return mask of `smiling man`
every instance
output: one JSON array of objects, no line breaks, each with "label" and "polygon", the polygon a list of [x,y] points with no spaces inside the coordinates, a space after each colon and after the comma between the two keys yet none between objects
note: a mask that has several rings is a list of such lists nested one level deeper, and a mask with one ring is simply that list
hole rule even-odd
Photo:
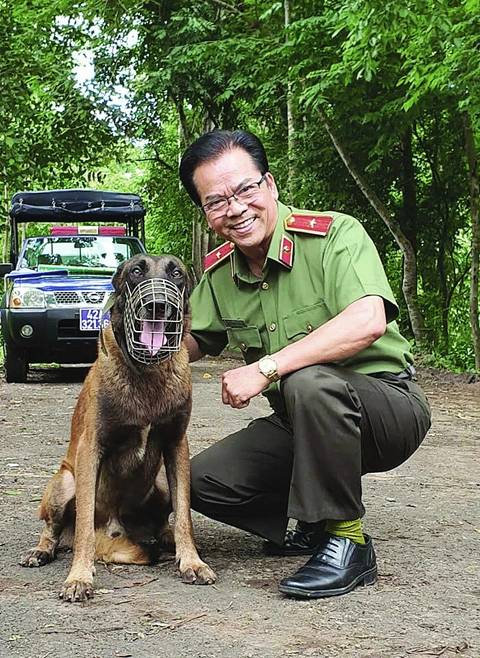
[{"label": "smiling man", "polygon": [[[216,131],[203,135],[184,152],[180,167],[180,179],[195,204],[202,208],[209,226],[226,242],[206,256],[204,275],[192,295],[192,330],[186,341],[192,362],[205,354],[218,355],[227,345],[241,349],[246,365],[223,373],[221,400],[234,408],[244,408],[255,395],[265,394],[274,412],[213,445],[192,460],[192,506],[205,515],[265,538],[265,551],[271,555],[312,555],[304,567],[281,581],[279,590],[290,596],[313,598],[345,594],[361,584],[373,584],[378,574],[371,537],[363,533],[362,474],[389,470],[404,462],[419,446],[430,426],[430,411],[424,395],[412,378],[414,374],[409,346],[394,321],[399,311],[375,247],[359,221],[343,213],[296,210],[282,204],[261,141],[245,131]],[[289,518],[297,521],[295,528],[286,531]]]}]

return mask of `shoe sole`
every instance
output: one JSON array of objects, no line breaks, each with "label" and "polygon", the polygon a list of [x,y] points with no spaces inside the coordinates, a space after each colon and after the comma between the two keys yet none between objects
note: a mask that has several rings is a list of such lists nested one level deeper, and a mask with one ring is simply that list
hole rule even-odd
[{"label": "shoe sole", "polygon": [[279,548],[277,551],[275,548],[269,549],[271,548],[264,548],[263,551],[264,555],[268,556],[287,557],[291,557],[307,555],[312,555],[316,551],[316,547],[305,549],[301,549],[289,551],[288,552]]},{"label": "shoe sole", "polygon": [[342,588],[327,590],[307,590],[295,587],[279,585],[279,591],[286,595],[298,598],[322,598],[341,595],[350,592],[358,586],[369,586],[374,584],[377,580],[377,567],[375,566],[374,568],[362,574],[355,579],[348,585]]}]

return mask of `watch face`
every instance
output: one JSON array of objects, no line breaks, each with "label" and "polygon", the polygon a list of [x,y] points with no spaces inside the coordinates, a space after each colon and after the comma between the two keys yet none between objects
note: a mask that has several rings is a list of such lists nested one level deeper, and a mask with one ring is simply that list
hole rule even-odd
[{"label": "watch face", "polygon": [[260,370],[264,374],[271,374],[275,372],[277,368],[275,361],[272,359],[267,357],[260,360],[259,365]]}]

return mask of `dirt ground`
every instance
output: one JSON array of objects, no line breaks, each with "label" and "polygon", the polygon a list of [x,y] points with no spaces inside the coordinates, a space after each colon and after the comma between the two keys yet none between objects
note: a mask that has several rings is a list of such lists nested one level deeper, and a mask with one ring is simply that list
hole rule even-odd
[{"label": "dirt ground", "polygon": [[[70,417],[85,372],[72,369],[33,373],[28,385],[0,384],[0,657],[51,658],[69,655],[77,658],[144,657],[241,658],[303,656],[322,658],[425,658],[429,656],[480,658],[480,383],[468,383],[467,378],[424,370],[420,377],[433,407],[434,423],[426,441],[406,465],[387,473],[367,476],[364,480],[364,498],[367,508],[366,527],[374,539],[379,566],[379,581],[375,587],[361,588],[346,596],[309,602],[286,599],[277,592],[277,581],[300,566],[305,559],[263,557],[259,539],[194,514],[194,520],[200,553],[219,575],[216,586],[184,586],[175,574],[171,558],[151,567],[97,567],[95,599],[85,605],[62,603],[57,594],[68,570],[72,554],[62,553],[57,561],[40,569],[23,569],[17,562],[24,551],[35,544],[41,526],[35,512],[47,479],[56,469],[67,445]],[[190,432],[191,449],[194,454],[255,416],[268,412],[264,399],[255,399],[247,409],[238,412],[224,407],[219,397],[219,372],[232,364],[206,359],[194,365],[194,409]]]}]

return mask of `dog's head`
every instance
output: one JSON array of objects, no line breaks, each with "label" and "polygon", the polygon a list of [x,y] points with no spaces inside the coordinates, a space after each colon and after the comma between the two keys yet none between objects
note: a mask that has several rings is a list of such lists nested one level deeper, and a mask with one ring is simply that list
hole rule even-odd
[{"label": "dog's head", "polygon": [[184,332],[189,330],[189,309],[188,300],[191,290],[191,280],[184,265],[178,258],[168,255],[155,256],[143,254],[134,256],[120,265],[112,280],[115,293],[115,301],[111,313],[111,323],[117,341],[130,358],[145,365],[151,365],[168,358],[179,349]]}]

